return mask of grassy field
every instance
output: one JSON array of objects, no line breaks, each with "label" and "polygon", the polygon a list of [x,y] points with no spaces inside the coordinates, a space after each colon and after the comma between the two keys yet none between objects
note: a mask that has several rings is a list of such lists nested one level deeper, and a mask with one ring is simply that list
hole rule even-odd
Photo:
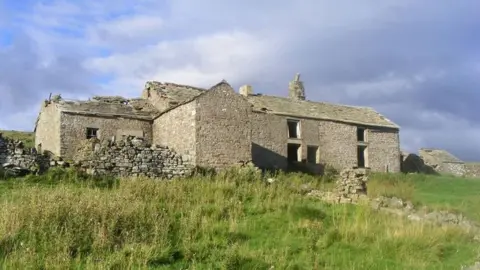
[{"label": "grassy field", "polygon": [[[316,188],[330,186],[319,178],[298,174],[283,174],[276,176],[277,182],[271,185],[265,184],[258,175],[246,172],[227,172],[211,177],[203,176],[167,182],[144,179],[92,179],[70,171],[55,170],[42,177],[27,177],[21,180],[3,180],[0,184],[0,265],[5,269],[267,269],[279,269],[457,269],[475,259],[479,248],[469,235],[455,229],[435,227],[373,212],[367,208],[344,205],[332,206],[304,196],[299,185],[307,183]],[[369,185],[372,195],[392,194],[434,207],[447,208],[465,212],[477,218],[479,182],[468,179],[394,175],[375,175]]]},{"label": "grassy field", "polygon": [[3,133],[4,137],[12,139],[20,140],[24,143],[25,147],[32,148],[34,147],[34,134],[33,132],[15,131],[4,130],[0,130],[0,133]]},{"label": "grassy field", "polygon": [[469,218],[480,223],[480,179],[416,174],[407,175],[405,174],[377,174],[371,178],[369,185],[369,194],[373,197],[381,195],[395,196],[410,200],[417,205],[423,205],[434,210],[447,210],[452,212],[463,213]]}]

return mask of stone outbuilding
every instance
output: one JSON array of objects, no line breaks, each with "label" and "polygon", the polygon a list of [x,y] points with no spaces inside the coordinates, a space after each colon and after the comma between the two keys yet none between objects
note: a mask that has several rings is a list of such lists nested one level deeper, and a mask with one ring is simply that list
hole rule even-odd
[{"label": "stone outbuilding", "polygon": [[39,151],[49,151],[53,154],[68,159],[75,155],[76,146],[86,139],[94,137],[101,140],[117,140],[127,135],[142,138],[149,143],[168,146],[193,165],[222,168],[250,160],[258,167],[268,169],[304,168],[314,173],[320,173],[327,164],[339,169],[360,167],[378,171],[400,172],[400,157],[399,126],[371,108],[341,105],[307,100],[303,84],[298,73],[289,84],[288,96],[284,97],[255,94],[252,87],[248,85],[242,86],[237,94],[225,80],[208,89],[185,85],[147,81],[140,98],[130,99],[119,97],[96,97],[83,101],[64,100],[59,95],[43,102],[35,127],[35,141]]},{"label": "stone outbuilding", "polygon": [[421,148],[419,151],[419,155],[426,165],[432,168],[437,172],[441,174],[450,174],[458,176],[462,176],[466,174],[465,162],[461,160],[452,154],[447,151],[443,149],[427,148]]}]

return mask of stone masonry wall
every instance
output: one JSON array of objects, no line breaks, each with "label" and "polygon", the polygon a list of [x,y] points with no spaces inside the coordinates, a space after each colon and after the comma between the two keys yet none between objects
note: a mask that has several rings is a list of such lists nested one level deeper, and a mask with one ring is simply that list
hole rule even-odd
[{"label": "stone masonry wall", "polygon": [[35,142],[37,147],[40,143],[42,149],[38,148],[39,152],[43,152],[44,150],[49,151],[55,155],[60,155],[60,113],[55,103],[52,103],[48,101],[44,101],[37,120],[35,134]]},{"label": "stone masonry wall", "polygon": [[182,156],[165,146],[161,146],[155,145],[151,146],[139,138],[132,139],[121,140],[114,143],[109,141],[104,141],[101,143],[97,140],[92,139],[83,144],[85,150],[92,153],[86,156],[83,161],[79,162],[79,166],[92,174],[107,174],[122,177],[134,177],[143,176],[155,178],[159,177],[164,178],[181,177],[190,174],[194,166],[183,160]]},{"label": "stone masonry wall", "polygon": [[251,150],[252,146],[251,141],[251,129],[250,118],[251,106],[243,96],[237,94],[226,82],[222,82],[214,87],[203,95],[199,96],[196,100],[196,165],[201,166],[206,166],[220,169],[251,160]]},{"label": "stone masonry wall", "polygon": [[196,106],[195,102],[190,102],[165,113],[158,118],[154,120],[153,127],[153,144],[167,145],[180,154],[187,160],[191,162],[195,162],[196,139],[195,122]]},{"label": "stone masonry wall", "polygon": [[326,121],[319,121],[320,162],[329,164],[338,169],[357,167],[357,151],[356,130],[356,126],[336,122]]},{"label": "stone masonry wall", "polygon": [[[357,143],[356,126],[339,122],[308,119],[297,119],[300,123],[300,139],[289,139],[287,131],[287,121],[290,117],[274,115],[263,113],[252,113],[252,138],[253,148],[252,153],[254,163],[260,167],[268,166],[275,167],[273,163],[279,164],[286,168],[287,148],[288,142],[301,144],[301,160],[305,161],[307,157],[307,146],[313,146],[318,147],[319,164],[306,164],[309,171],[316,173],[322,172],[324,165],[330,165],[338,169],[352,168],[357,166]],[[400,146],[398,132],[391,130],[384,130],[372,131],[367,128],[367,155],[368,165],[372,171],[384,171],[387,164],[389,172],[400,172],[401,159]]]},{"label": "stone masonry wall", "polygon": [[145,140],[150,143],[152,142],[152,126],[151,121],[114,117],[103,117],[87,116],[65,113],[61,113],[61,147],[60,156],[64,157],[67,160],[71,160],[75,152],[76,146],[82,141],[86,139],[86,128],[99,128],[99,139],[104,140],[110,139],[114,136],[118,137],[118,132],[122,130],[143,131]]},{"label": "stone masonry wall", "polygon": [[283,170],[287,169],[287,146],[286,148],[287,140],[286,129],[287,123],[285,117],[271,114],[253,112],[251,115],[252,139],[252,160],[255,165],[261,168],[272,169],[281,169]]},{"label": "stone masonry wall", "polygon": [[388,170],[390,172],[401,172],[401,155],[399,137],[398,131],[393,130],[381,129],[367,129],[367,137],[368,145],[367,149],[368,155],[368,164],[372,171],[379,171],[383,172]]}]

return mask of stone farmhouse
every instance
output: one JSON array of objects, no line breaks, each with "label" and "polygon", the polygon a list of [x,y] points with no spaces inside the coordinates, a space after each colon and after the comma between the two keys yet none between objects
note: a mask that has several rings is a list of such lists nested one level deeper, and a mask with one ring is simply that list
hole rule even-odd
[{"label": "stone farmhouse", "polygon": [[97,96],[83,101],[64,100],[59,95],[43,102],[35,127],[35,139],[38,151],[46,151],[69,160],[75,155],[76,147],[81,142],[94,137],[100,140],[118,140],[124,136],[136,136],[152,144],[167,146],[195,166],[206,166],[220,169],[240,162],[251,161],[258,167],[266,169],[287,169],[300,166],[314,173],[320,173],[327,164],[339,169],[348,168],[367,167],[374,171],[400,172],[401,160],[398,126],[371,108],[332,104],[307,100],[303,83],[298,73],[288,86],[288,96],[284,97],[255,94],[249,85],[242,86],[237,94],[225,80],[208,89],[185,85],[147,81],[140,98],[130,99],[112,96],[102,97]]}]

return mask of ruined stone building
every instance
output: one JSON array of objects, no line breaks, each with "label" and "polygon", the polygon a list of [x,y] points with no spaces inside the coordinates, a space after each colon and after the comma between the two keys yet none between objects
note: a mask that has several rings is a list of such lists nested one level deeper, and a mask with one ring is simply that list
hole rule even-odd
[{"label": "ruined stone building", "polygon": [[243,161],[252,160],[259,168],[276,169],[287,169],[290,165],[301,166],[313,172],[320,172],[326,163],[337,168],[368,167],[375,171],[400,172],[399,127],[371,108],[340,105],[307,100],[304,85],[298,75],[289,84],[288,97],[284,97],[255,94],[251,86],[245,84],[236,93],[227,82],[223,81],[207,90],[191,86],[151,81],[146,83],[140,98],[128,99],[117,97],[96,97],[83,101],[64,100],[58,96],[45,101],[40,111],[35,128],[36,144],[40,151],[47,150],[58,156],[68,159],[75,155],[76,145],[88,138],[96,137],[101,140],[118,140],[126,135],[140,137],[152,144],[166,145],[194,165],[221,168]]}]

